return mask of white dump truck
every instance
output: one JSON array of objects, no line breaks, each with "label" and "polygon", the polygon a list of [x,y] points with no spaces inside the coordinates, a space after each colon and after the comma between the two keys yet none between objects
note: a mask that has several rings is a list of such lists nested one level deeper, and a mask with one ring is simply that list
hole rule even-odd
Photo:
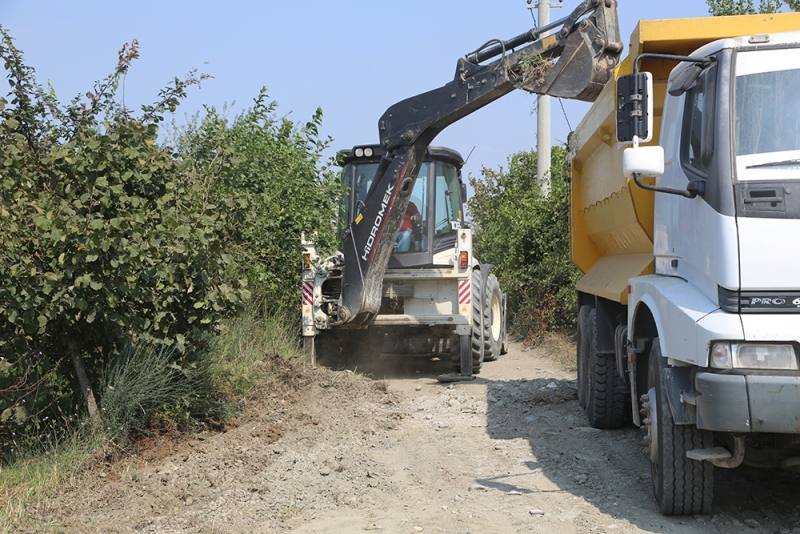
[{"label": "white dump truck", "polygon": [[795,470],[800,468],[800,154],[800,13],[641,21],[631,37],[629,54],[572,136],[571,259],[585,274],[578,284],[578,352],[579,398],[593,427],[620,427],[628,416],[645,431],[644,452],[650,458],[656,499],[663,514],[707,513],[711,510],[714,468],[734,468],[741,464]]}]

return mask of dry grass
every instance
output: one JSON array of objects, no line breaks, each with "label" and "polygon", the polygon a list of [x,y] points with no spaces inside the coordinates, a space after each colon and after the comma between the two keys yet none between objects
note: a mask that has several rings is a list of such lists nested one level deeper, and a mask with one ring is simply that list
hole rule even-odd
[{"label": "dry grass", "polygon": [[[214,340],[209,356],[210,361],[211,384],[217,396],[233,409],[227,415],[232,418],[238,409],[250,398],[264,396],[265,392],[277,390],[291,380],[294,367],[290,362],[300,362],[303,357],[294,329],[289,322],[276,317],[264,318],[254,314],[246,314],[229,322],[221,335]],[[21,456],[18,460],[7,465],[0,465],[0,534],[20,531],[31,517],[35,517],[53,494],[75,485],[81,474],[92,467],[94,458],[103,454],[103,449],[111,442],[108,435],[84,435],[74,434],[60,443],[38,448],[47,452]]]},{"label": "dry grass", "polygon": [[75,484],[76,477],[81,471],[95,449],[100,446],[103,440],[93,435],[81,436],[76,433],[50,453],[21,459],[10,465],[0,468],[0,533],[17,532],[20,527],[42,504],[54,492],[61,491],[66,487]]},{"label": "dry grass", "polygon": [[535,345],[541,352],[546,357],[557,363],[562,370],[570,372],[576,372],[576,351],[575,342],[572,336],[566,336],[562,334],[545,333]]}]

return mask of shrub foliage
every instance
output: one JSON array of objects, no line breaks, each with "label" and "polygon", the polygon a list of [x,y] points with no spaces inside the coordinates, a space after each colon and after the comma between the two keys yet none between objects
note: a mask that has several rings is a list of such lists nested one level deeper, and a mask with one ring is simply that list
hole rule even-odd
[{"label": "shrub foliage", "polygon": [[784,4],[792,11],[800,11],[800,0],[759,0],[758,10],[754,5],[753,0],[706,0],[709,7],[709,14],[716,16],[725,16],[764,13],[773,13],[780,12]]},{"label": "shrub foliage", "polygon": [[330,250],[334,248],[335,225],[341,190],[332,167],[333,161],[323,161],[321,153],[330,145],[330,139],[321,139],[319,135],[323,112],[319,108],[309,122],[299,127],[286,118],[277,117],[277,103],[268,101],[266,89],[262,89],[253,106],[230,121],[211,107],[202,119],[196,119],[180,131],[176,145],[193,163],[193,168],[214,184],[214,194],[244,199],[251,208],[243,212],[241,224],[237,225],[237,242],[233,249],[239,271],[257,294],[259,307],[269,313],[288,312],[297,316],[297,291],[301,276],[298,260],[302,257],[300,234],[305,231],[317,240],[320,248]]},{"label": "shrub foliage", "polygon": [[572,332],[574,327],[575,285],[580,273],[569,260],[568,184],[569,168],[568,152],[560,146],[552,149],[551,189],[549,195],[544,198],[536,178],[536,152],[521,152],[509,156],[509,170],[482,168],[481,177],[469,177],[475,192],[469,203],[469,208],[476,231],[476,255],[484,262],[493,264],[501,286],[508,296],[508,311],[511,324],[518,334],[534,339],[549,331]]},{"label": "shrub foliage", "polygon": [[[175,111],[189,88],[205,78],[193,72],[162,89],[156,102],[134,114],[114,97],[139,50],[136,42],[122,49],[114,72],[85,95],[62,106],[52,88],[42,89],[8,33],[0,26],[0,51],[10,89],[0,100],[0,366],[0,454],[20,444],[20,436],[33,435],[54,422],[67,426],[87,409],[98,427],[101,412],[109,414],[107,423],[118,423],[127,407],[113,406],[118,398],[137,399],[138,392],[117,390],[101,377],[129,377],[146,368],[170,384],[166,391],[184,391],[174,383],[187,374],[168,371],[176,365],[187,365],[208,347],[208,335],[214,333],[255,294],[279,304],[257,308],[274,309],[298,301],[301,231],[316,231],[321,243],[331,243],[338,189],[320,154],[330,140],[320,140],[321,110],[303,127],[275,117],[276,103],[268,103],[265,90],[255,100],[255,105],[230,123],[212,109],[179,133],[170,147],[157,139],[166,113]],[[104,410],[98,410],[94,392],[101,395]],[[146,354],[160,355],[145,361]],[[150,401],[148,410],[159,409]]]}]

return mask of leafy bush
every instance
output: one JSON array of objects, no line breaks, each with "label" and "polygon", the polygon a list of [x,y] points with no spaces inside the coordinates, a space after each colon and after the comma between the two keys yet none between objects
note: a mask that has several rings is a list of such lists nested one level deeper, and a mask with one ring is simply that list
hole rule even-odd
[{"label": "leafy bush", "polygon": [[247,202],[248,208],[236,228],[237,242],[230,250],[236,261],[235,267],[258,297],[258,308],[264,308],[268,315],[286,311],[297,317],[302,255],[301,232],[316,239],[320,248],[330,250],[334,248],[337,211],[341,196],[341,188],[331,168],[333,161],[323,162],[321,153],[330,145],[330,139],[320,139],[319,132],[323,113],[319,108],[309,122],[301,126],[276,115],[277,103],[268,101],[266,89],[262,89],[251,108],[229,121],[213,108],[207,108],[206,114],[178,132],[176,144],[197,173],[213,184],[210,195],[225,197],[230,195]]},{"label": "leafy bush", "polygon": [[[208,363],[206,344],[218,346],[207,334],[248,327],[247,336],[261,328],[286,329],[281,313],[296,317],[302,259],[301,232],[316,239],[321,249],[333,249],[341,189],[330,164],[320,156],[331,141],[320,137],[321,109],[303,126],[276,115],[277,106],[262,89],[252,107],[231,121],[211,107],[171,137],[172,147],[157,140],[165,112],[175,111],[189,88],[205,78],[194,73],[174,81],[160,93],[157,102],[135,114],[115,100],[115,92],[139,51],[136,42],[122,49],[115,71],[82,98],[61,106],[53,91],[41,88],[7,32],[0,26],[0,50],[11,89],[7,98],[0,97],[0,328],[0,454],[20,445],[35,446],[47,425],[75,426],[82,395],[96,428],[102,421],[93,395],[104,371],[112,382],[99,388],[107,424],[128,429],[144,424],[133,406],[182,411],[174,402],[154,398],[175,388],[204,388],[170,366],[189,361]],[[253,368],[223,363],[236,350],[222,342],[217,349],[224,354],[211,372],[213,387],[226,394],[237,394],[262,372],[263,356],[256,347],[244,351]],[[232,320],[254,291],[258,303],[245,320]],[[271,344],[289,351],[283,333]],[[115,381],[130,383],[122,395]]]},{"label": "leafy bush", "polygon": [[153,106],[146,106],[138,117],[114,100],[114,93],[132,60],[139,56],[136,45],[122,49],[116,71],[87,94],[88,103],[77,98],[62,108],[52,91],[45,92],[3,28],[0,50],[11,89],[8,99],[0,99],[0,303],[0,433],[37,425],[43,411],[66,418],[82,392],[96,425],[99,421],[92,390],[109,357],[128,342],[143,339],[185,351],[196,332],[213,331],[250,297],[245,281],[231,276],[232,250],[247,202],[214,186],[208,173],[200,173],[169,147],[158,145],[156,137],[165,111],[174,110],[189,88],[202,79],[193,74],[166,87]]},{"label": "leafy bush", "polygon": [[555,146],[552,151],[551,185],[549,195],[543,198],[536,176],[536,152],[521,152],[509,156],[509,170],[483,168],[480,178],[469,176],[475,193],[469,201],[469,208],[476,231],[475,252],[482,262],[492,263],[504,292],[508,295],[509,320],[513,330],[527,338],[538,339],[546,332],[570,333],[574,330],[575,310],[575,286],[580,274],[569,260],[569,237],[568,192],[569,162],[567,149]]}]

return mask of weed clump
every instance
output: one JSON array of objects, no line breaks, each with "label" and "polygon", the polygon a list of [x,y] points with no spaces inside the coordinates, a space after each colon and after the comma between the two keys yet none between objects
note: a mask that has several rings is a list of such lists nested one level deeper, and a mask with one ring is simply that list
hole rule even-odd
[{"label": "weed clump", "polygon": [[521,78],[521,85],[526,87],[535,86],[543,86],[549,74],[553,67],[553,63],[539,54],[526,54],[521,59],[513,72],[517,77]]}]

